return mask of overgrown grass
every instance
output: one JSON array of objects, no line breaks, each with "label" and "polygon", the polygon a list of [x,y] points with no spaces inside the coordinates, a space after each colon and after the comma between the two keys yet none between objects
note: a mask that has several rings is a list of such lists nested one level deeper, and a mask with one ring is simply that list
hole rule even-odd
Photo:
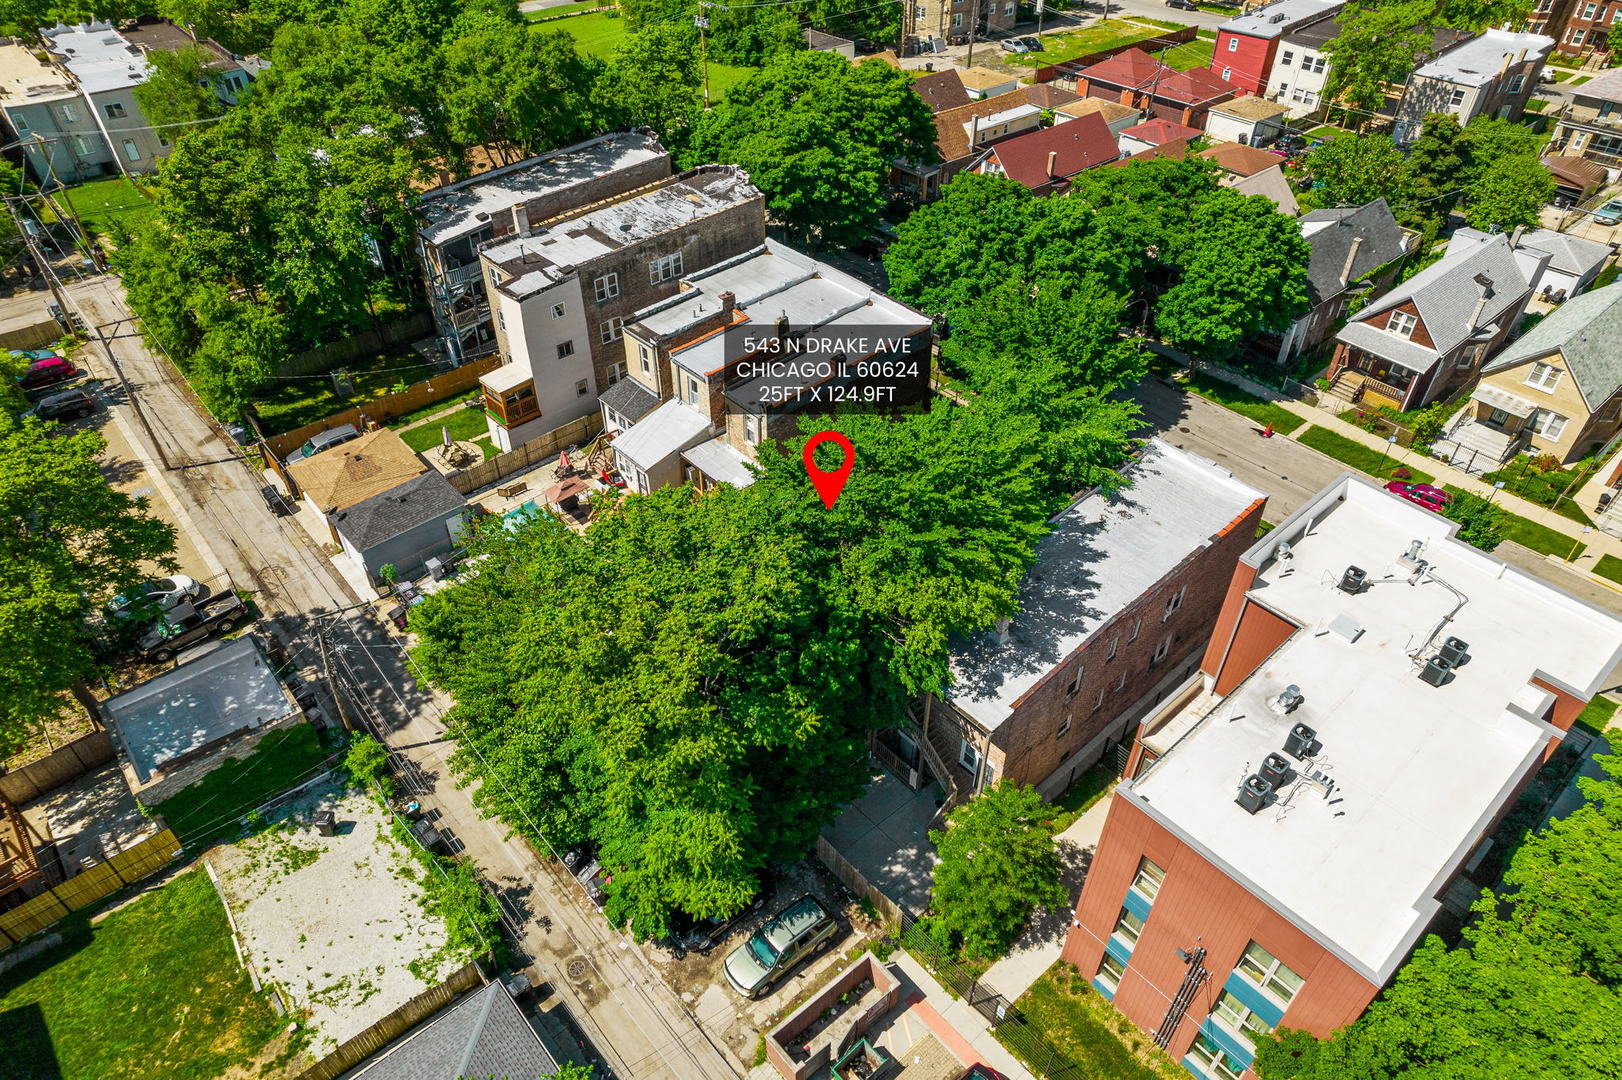
[{"label": "overgrown grass", "polygon": [[[1188,1073],[1153,1044],[1151,1037],[1116,1011],[1112,1005],[1092,988],[1087,978],[1073,966],[1061,960],[1046,971],[1016,1003],[1016,1009],[1073,1071],[1072,1075],[1084,1077],[1108,1077],[1112,1080],[1186,1080]],[[1001,1042],[1039,1075],[1052,1075],[1057,1071],[1050,1062],[1025,1060],[1033,1049],[1022,1045],[1022,1040],[1007,1033],[1018,1025],[1005,1025],[993,1030]]]},{"label": "overgrown grass", "polygon": [[[611,12],[599,12],[558,19],[546,23],[543,28],[548,31],[561,31],[573,37],[579,52],[605,60],[611,59],[630,32],[626,20]],[[708,65],[710,93],[712,101],[759,69],[722,64],[711,60]],[[570,10],[586,10],[594,5],[571,5],[567,8],[527,14],[527,19],[565,13]]]},{"label": "overgrown grass", "polygon": [[1622,560],[1615,556],[1607,554],[1601,556],[1594,567],[1592,573],[1618,583],[1622,585]]},{"label": "overgrown grass", "polygon": [[400,346],[399,350],[360,357],[337,367],[352,373],[353,396],[338,394],[330,374],[303,375],[272,380],[256,399],[255,408],[267,433],[282,433],[315,422],[351,406],[361,406],[392,391],[431,378],[435,371],[410,346]]},{"label": "overgrown grass", "polygon": [[183,789],[156,807],[186,847],[200,847],[215,839],[236,833],[237,819],[270,798],[314,776],[321,768],[326,754],[313,727],[305,722],[291,728],[270,734],[245,758],[227,760],[197,783]]},{"label": "overgrown grass", "polygon": [[1189,390],[1244,416],[1264,427],[1270,423],[1276,432],[1287,435],[1293,432],[1307,421],[1276,402],[1268,401],[1220,379],[1201,373],[1195,373],[1186,385]]},{"label": "overgrown grass", "polygon": [[1573,725],[1595,735],[1603,734],[1611,725],[1619,706],[1619,701],[1597,694],[1588,704]]},{"label": "overgrown grass", "polygon": [[107,236],[114,220],[126,227],[132,227],[155,211],[155,203],[133,182],[119,177],[106,180],[92,181],[69,188],[65,193],[58,192],[56,198],[66,212],[69,204],[89,231],[100,236]]},{"label": "overgrown grass", "polygon": [[1546,472],[1539,470],[1528,455],[1522,455],[1521,459],[1506,467],[1485,475],[1483,479],[1490,483],[1503,482],[1506,490],[1538,505],[1550,508],[1562,516],[1585,525],[1592,525],[1592,520],[1570,496],[1562,497],[1568,490],[1577,491],[1579,476],[1591,475],[1592,469],[1588,463],[1581,463],[1573,469],[1552,469]]},{"label": "overgrown grass", "polygon": [[9,1063],[6,1076],[60,1080],[210,1080],[221,1075],[256,1075],[253,1064],[284,1063],[300,1046],[294,1041],[273,1048],[288,1022],[252,991],[248,975],[237,962],[223,908],[204,870],[194,869],[91,926],[81,915],[61,925],[67,942],[0,975],[0,1057]]},{"label": "overgrown grass", "polygon": [[1108,794],[1119,777],[1114,770],[1100,763],[1087,770],[1051,805],[1057,812],[1053,820],[1055,834],[1066,829]]},{"label": "overgrown grass", "polygon": [[453,441],[472,441],[488,433],[486,414],[481,410],[461,408],[441,418],[401,432],[401,439],[414,450],[420,453],[440,444],[442,440],[442,429],[448,432]]},{"label": "overgrown grass", "polygon": [[1434,476],[1389,454],[1382,456],[1380,452],[1352,439],[1318,426],[1312,426],[1298,438],[1299,442],[1382,481],[1395,479],[1394,473],[1401,468],[1408,474],[1400,478],[1416,483],[1433,483]]},{"label": "overgrown grass", "polygon": [[1036,67],[1054,64],[1081,56],[1159,36],[1159,31],[1150,29],[1130,29],[1122,25],[1095,24],[1086,28],[1067,33],[1045,34],[1040,38],[1045,47],[1040,51],[1022,54],[1013,54],[1003,57],[1006,63],[1013,65]]},{"label": "overgrown grass", "polygon": [[[1555,556],[1566,561],[1574,559],[1587,548],[1573,536],[1522,516],[1500,509],[1499,529],[1505,539],[1515,542],[1537,553]],[[1463,490],[1453,485],[1443,485],[1444,490],[1455,497]]]}]

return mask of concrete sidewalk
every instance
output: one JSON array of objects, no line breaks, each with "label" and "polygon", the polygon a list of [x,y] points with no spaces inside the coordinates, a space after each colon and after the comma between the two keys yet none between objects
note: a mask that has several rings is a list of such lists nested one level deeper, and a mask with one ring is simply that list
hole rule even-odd
[{"label": "concrete sidewalk", "polygon": [[[937,1013],[945,1028],[963,1040],[983,1064],[991,1066],[1006,1080],[1035,1080],[1030,1071],[997,1040],[985,1018],[971,1006],[949,994],[919,962],[904,950],[898,950],[890,960],[903,979],[903,1000],[910,998],[908,985]],[[932,1022],[931,1026],[939,1037],[942,1031]],[[954,1053],[963,1049],[953,1045]]]}]

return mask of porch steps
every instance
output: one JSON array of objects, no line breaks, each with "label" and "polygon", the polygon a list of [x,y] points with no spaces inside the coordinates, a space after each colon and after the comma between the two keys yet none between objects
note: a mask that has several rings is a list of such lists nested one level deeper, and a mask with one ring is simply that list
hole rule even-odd
[{"label": "porch steps", "polygon": [[1517,434],[1504,432],[1473,420],[1469,414],[1469,410],[1465,410],[1435,447],[1435,451],[1446,452],[1452,465],[1473,475],[1480,475],[1497,470],[1512,455],[1520,440]]}]

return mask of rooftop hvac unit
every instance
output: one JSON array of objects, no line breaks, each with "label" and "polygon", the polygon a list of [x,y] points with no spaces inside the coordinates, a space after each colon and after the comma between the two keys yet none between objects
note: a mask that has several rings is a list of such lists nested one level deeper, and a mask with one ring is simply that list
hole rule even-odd
[{"label": "rooftop hvac unit", "polygon": [[1438,651],[1438,656],[1453,667],[1457,667],[1468,651],[1468,643],[1456,637],[1450,636],[1445,638]]},{"label": "rooftop hvac unit", "polygon": [[1351,595],[1357,595],[1365,588],[1367,577],[1367,572],[1361,568],[1354,565],[1347,567],[1343,574],[1338,587],[1343,591]]},{"label": "rooftop hvac unit", "polygon": [[1442,686],[1447,680],[1454,666],[1452,662],[1439,655],[1430,659],[1421,671],[1419,677],[1428,684],[1437,687]]},{"label": "rooftop hvac unit", "polygon": [[1270,699],[1269,706],[1273,711],[1286,715],[1299,706],[1304,699],[1299,687],[1294,684],[1289,684],[1274,698]]},{"label": "rooftop hvac unit", "polygon": [[1282,787],[1291,770],[1290,761],[1280,754],[1269,752],[1256,774],[1275,789]]},{"label": "rooftop hvac unit", "polygon": [[1283,748],[1284,752],[1297,759],[1304,758],[1315,742],[1316,734],[1315,729],[1302,723],[1298,723],[1293,726],[1288,734]]},{"label": "rooftop hvac unit", "polygon": [[1273,785],[1258,775],[1252,774],[1242,783],[1235,801],[1248,813],[1253,815],[1263,808],[1268,796],[1273,792]]}]

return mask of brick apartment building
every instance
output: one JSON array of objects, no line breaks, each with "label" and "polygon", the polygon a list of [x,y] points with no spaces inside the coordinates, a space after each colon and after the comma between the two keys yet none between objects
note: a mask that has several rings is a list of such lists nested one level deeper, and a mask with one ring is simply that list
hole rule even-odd
[{"label": "brick apartment building", "polygon": [[1240,559],[1198,674],[1140,727],[1127,776],[1115,791],[1063,952],[1127,1016],[1197,1076],[1215,1080],[1249,1077],[1257,1037],[1282,1026],[1324,1036],[1358,1018],[1444,908],[1462,917],[1484,884],[1468,880],[1506,812],[1622,656],[1622,621],[1455,539],[1454,523],[1346,473],[1259,541]]},{"label": "brick apartment building", "polygon": [[419,196],[417,247],[430,308],[445,356],[458,364],[494,353],[498,348],[494,324],[477,253],[482,244],[527,231],[534,223],[641,188],[671,175],[670,157],[651,131],[641,130],[606,135],[497,168],[455,183],[444,182]]},{"label": "brick apartment building", "polygon": [[484,243],[479,250],[479,262],[503,365],[481,377],[492,440],[503,451],[598,409],[598,396],[627,374],[622,324],[646,306],[677,294],[683,276],[757,249],[765,240],[764,197],[739,167],[707,164],[590,204],[578,205],[538,222],[532,217],[526,230]]},{"label": "brick apartment building", "polygon": [[1269,79],[1283,36],[1331,18],[1344,6],[1344,0],[1279,0],[1253,8],[1219,27],[1210,70],[1245,93],[1264,96],[1268,91]]},{"label": "brick apartment building", "polygon": [[998,37],[1011,30],[1017,21],[1018,7],[1016,0],[905,0],[902,13],[903,21],[902,33],[904,55],[939,51],[947,45],[968,41],[971,34],[979,40]]},{"label": "brick apartment building", "polygon": [[1622,5],[1618,0],[1537,0],[1527,18],[1529,32],[1548,35],[1555,40],[1554,50],[1565,58],[1588,59],[1593,67],[1604,67],[1609,61],[1612,46],[1609,39]]},{"label": "brick apartment building", "polygon": [[[836,269],[770,239],[742,255],[682,277],[679,292],[636,312],[624,321],[623,356],[629,372],[599,397],[606,431],[612,432],[615,463],[630,490],[644,493],[672,483],[691,483],[702,490],[721,482],[744,487],[754,480],[748,468],[763,441],[794,436],[800,411],[832,411],[831,403],[817,404],[809,392],[814,387],[835,385],[858,394],[865,386],[883,386],[894,393],[875,405],[882,408],[914,404],[929,397],[930,319]],[[778,344],[811,339],[838,340],[840,353],[814,349],[800,355],[808,368],[820,360],[847,361],[850,377],[761,375],[756,370]],[[879,378],[863,378],[859,368],[872,361],[901,361],[910,374],[896,374],[894,365]],[[805,395],[772,393],[792,387],[808,391]]]},{"label": "brick apartment building", "polygon": [[1241,90],[1204,67],[1180,72],[1140,49],[1127,50],[1075,72],[1061,74],[1054,82],[1085,97],[1101,98],[1147,113],[1150,117],[1203,129],[1208,112],[1212,107],[1232,100]]},{"label": "brick apartment building", "polygon": [[[939,759],[956,772],[947,787],[973,793],[1002,777],[1037,786],[1046,797],[1055,797],[1124,737],[1131,723],[1189,674],[1216,622],[1233,568],[1254,537],[1266,498],[1210,462],[1152,438],[1127,472],[1130,485],[1115,495],[1091,491],[1055,518],[1019,593],[1020,613],[1009,623],[960,643],[952,652],[953,687],[940,698],[928,695],[914,712]],[[916,733],[907,733],[892,749],[904,763],[916,760]]]}]

